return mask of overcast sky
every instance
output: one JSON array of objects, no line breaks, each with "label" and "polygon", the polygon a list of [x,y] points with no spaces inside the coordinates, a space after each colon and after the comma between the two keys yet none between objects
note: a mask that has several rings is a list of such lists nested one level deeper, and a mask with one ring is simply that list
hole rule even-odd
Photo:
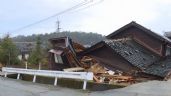
[{"label": "overcast sky", "polygon": [[160,34],[166,31],[171,31],[171,0],[105,0],[102,2],[88,8],[83,8],[101,0],[93,0],[93,2],[88,5],[82,7],[53,18],[39,24],[29,27],[23,30],[14,32],[13,30],[15,30],[24,26],[35,22],[62,11],[86,0],[0,0],[0,35],[3,35],[8,32],[13,36],[20,35],[28,35],[42,33],[48,33],[56,31],[56,26],[57,17],[60,23],[61,31],[78,31],[93,32],[105,35],[107,35],[112,32],[125,25],[132,21],[135,21],[140,24]]}]

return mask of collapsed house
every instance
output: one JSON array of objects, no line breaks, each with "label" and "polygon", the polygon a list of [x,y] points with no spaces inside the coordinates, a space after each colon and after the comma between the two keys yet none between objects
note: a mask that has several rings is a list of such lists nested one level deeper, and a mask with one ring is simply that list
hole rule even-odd
[{"label": "collapsed house", "polygon": [[[82,54],[92,57],[98,61],[101,66],[103,66],[109,70],[111,70],[115,72],[118,70],[123,72],[125,76],[126,75],[130,75],[134,77],[141,77],[145,76],[147,78],[155,78],[165,77],[167,72],[165,71],[169,68],[171,69],[170,65],[168,65],[164,63],[161,65],[160,66],[160,62],[168,62],[168,58],[166,59],[161,59],[161,57],[156,54],[153,52],[152,52],[134,40],[130,38],[123,38],[125,39],[111,40],[106,40],[102,41],[88,49],[81,53]],[[159,75],[157,71],[159,71],[160,74]],[[161,66],[161,70],[160,68]],[[166,70],[163,70],[164,69]]]},{"label": "collapsed house", "polygon": [[171,63],[169,58],[171,57],[171,41],[165,37],[159,35],[144,27],[140,25],[135,22],[132,22],[128,24],[109,35],[107,36],[107,40],[102,41],[89,48],[84,51],[81,55],[88,55],[94,58],[99,61],[102,66],[104,66],[109,69],[115,71],[115,70],[119,70],[123,72],[132,76],[143,76],[151,78],[169,78],[171,69],[171,67],[169,63]]},{"label": "collapsed house", "polygon": [[[68,68],[84,68],[78,70],[86,71],[90,71],[94,73],[94,81],[99,82],[103,82],[107,81],[109,83],[115,81],[126,81],[130,82],[135,81],[136,78],[159,79],[166,79],[170,78],[171,74],[171,40],[163,36],[157,34],[148,29],[133,21],[105,37],[108,38],[90,47],[85,49],[82,45],[72,41],[69,37],[54,38],[50,39],[51,45],[52,43],[52,48],[49,52],[49,64],[51,70],[64,70],[64,71]],[[75,69],[71,70],[74,71]]]},{"label": "collapsed house", "polygon": [[77,57],[77,53],[83,51],[85,48],[81,45],[77,43],[72,41],[69,37],[62,37],[60,38],[53,38],[48,41],[50,41],[52,45],[52,49],[50,50],[49,51],[49,65],[51,70],[62,70],[68,68],[76,67],[80,67],[81,65],[81,64],[78,59]]}]

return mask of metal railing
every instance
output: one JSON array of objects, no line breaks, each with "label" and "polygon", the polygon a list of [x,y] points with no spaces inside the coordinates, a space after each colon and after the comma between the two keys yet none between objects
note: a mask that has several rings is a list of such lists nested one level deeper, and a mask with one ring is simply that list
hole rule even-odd
[{"label": "metal railing", "polygon": [[91,72],[68,72],[58,71],[42,70],[27,69],[17,68],[13,68],[4,67],[2,68],[2,72],[6,73],[5,74],[5,77],[7,77],[8,73],[14,73],[18,74],[17,77],[18,80],[20,78],[20,74],[23,74],[34,75],[33,80],[33,82],[36,82],[36,76],[42,76],[51,77],[55,77],[54,85],[56,86],[57,84],[57,79],[60,78],[64,78],[77,79],[82,80],[84,81],[83,86],[83,90],[86,90],[87,81],[92,80],[93,80],[93,73]]}]

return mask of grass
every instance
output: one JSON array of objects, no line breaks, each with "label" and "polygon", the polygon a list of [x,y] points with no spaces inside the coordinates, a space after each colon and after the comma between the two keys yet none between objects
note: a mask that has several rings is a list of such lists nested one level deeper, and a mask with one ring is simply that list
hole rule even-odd
[{"label": "grass", "polygon": [[[87,84],[87,89],[91,91],[101,91],[103,90],[114,89],[126,87],[124,85],[114,84],[115,85],[107,84],[99,83],[95,83],[91,81],[90,80]],[[76,89],[82,89],[83,85],[83,81],[81,80],[68,79],[64,78],[59,78],[58,80],[58,84],[56,85],[63,87],[71,88]],[[49,84],[53,85],[54,83],[54,78],[50,77],[45,77],[37,76],[36,78],[36,82],[38,83]],[[22,79],[26,81],[32,81],[33,77],[34,76],[28,75],[22,75]]]}]

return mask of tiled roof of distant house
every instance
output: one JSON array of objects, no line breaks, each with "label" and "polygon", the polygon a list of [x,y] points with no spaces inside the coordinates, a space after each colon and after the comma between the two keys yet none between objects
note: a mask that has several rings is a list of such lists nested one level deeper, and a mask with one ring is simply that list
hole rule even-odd
[{"label": "tiled roof of distant house", "polygon": [[34,42],[15,42],[16,47],[17,47],[21,54],[22,53],[27,53],[31,52],[34,47],[35,47],[36,43]]}]

